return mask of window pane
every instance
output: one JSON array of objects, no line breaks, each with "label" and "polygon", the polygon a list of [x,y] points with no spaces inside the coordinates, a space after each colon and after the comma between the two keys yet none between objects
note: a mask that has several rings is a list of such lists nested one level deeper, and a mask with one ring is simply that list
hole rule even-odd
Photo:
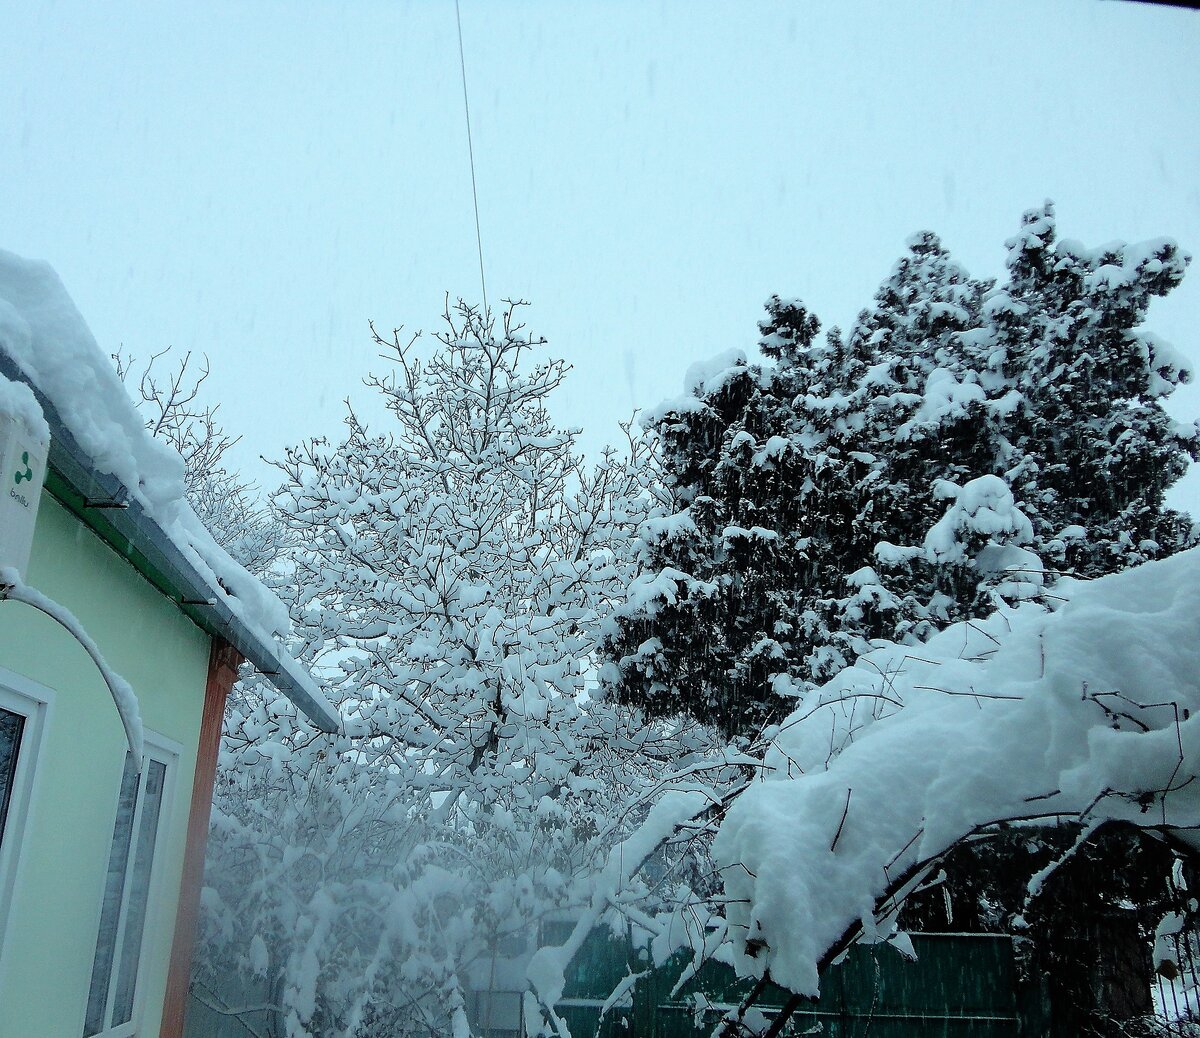
[{"label": "window pane", "polygon": [[25,721],[23,716],[0,708],[0,839],[3,838],[13,787],[17,761],[17,756]]},{"label": "window pane", "polygon": [[132,1017],[138,966],[148,903],[150,880],[159,814],[161,810],[166,768],[161,762],[149,760],[147,766],[140,819],[138,825],[137,847],[126,896],[128,903],[126,920],[119,959],[120,964],[112,1020],[113,1026],[128,1022]]},{"label": "window pane", "polygon": [[100,926],[93,968],[84,1032],[84,1038],[100,1033],[105,1027],[105,1019],[112,968],[115,955],[120,914],[136,806],[139,777],[132,755],[127,752],[116,821],[105,884]]}]

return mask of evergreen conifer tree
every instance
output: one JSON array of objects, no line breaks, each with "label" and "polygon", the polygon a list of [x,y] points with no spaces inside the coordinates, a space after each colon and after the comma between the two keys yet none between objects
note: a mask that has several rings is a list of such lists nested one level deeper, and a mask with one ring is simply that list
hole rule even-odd
[{"label": "evergreen conifer tree", "polygon": [[748,735],[786,715],[797,694],[834,674],[879,638],[918,642],[947,623],[991,611],[997,603],[1038,597],[1061,573],[1092,577],[1177,551],[1196,539],[1192,521],[1164,505],[1164,494],[1198,454],[1199,428],[1172,420],[1161,401],[1190,375],[1173,350],[1142,327],[1150,301],[1179,284],[1189,258],[1169,239],[1091,248],[1056,238],[1053,206],[1049,203],[1025,214],[1020,232],[1008,242],[1008,276],[1002,284],[970,278],[932,233],[920,233],[849,332],[819,336],[818,321],[801,303],[771,297],[761,329],[762,365],[731,355],[689,373],[689,394],[650,413],[644,421],[658,436],[675,513],[643,525],[641,571],[611,631],[602,679],[613,695],[656,716],[691,715],[732,735]]}]

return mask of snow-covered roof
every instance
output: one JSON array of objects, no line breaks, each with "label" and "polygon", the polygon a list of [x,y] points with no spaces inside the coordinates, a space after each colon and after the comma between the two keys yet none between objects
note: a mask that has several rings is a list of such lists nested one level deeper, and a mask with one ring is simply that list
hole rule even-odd
[{"label": "snow-covered roof", "polygon": [[30,385],[51,429],[47,488],[133,564],[202,629],[229,642],[322,730],[337,731],[340,719],[311,677],[278,640],[291,630],[287,610],[277,597],[233,560],[214,540],[185,499],[183,459],[168,445],[150,435],[109,360],[103,354],[53,268],[0,249],[0,377]]}]

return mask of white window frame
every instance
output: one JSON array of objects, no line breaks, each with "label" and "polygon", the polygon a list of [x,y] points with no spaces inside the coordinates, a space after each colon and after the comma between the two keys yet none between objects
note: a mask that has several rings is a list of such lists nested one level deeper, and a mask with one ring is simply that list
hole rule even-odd
[{"label": "white window frame", "polygon": [[[144,976],[146,963],[156,958],[170,957],[170,948],[156,948],[150,938],[163,907],[163,859],[171,833],[175,787],[182,746],[146,728],[145,732],[142,772],[139,778],[138,796],[131,825],[131,851],[126,861],[114,956],[109,972],[105,1017],[111,1019],[120,971],[120,953],[123,945],[129,902],[127,895],[129,878],[135,864],[137,834],[145,799],[143,785],[147,761],[154,760],[165,766],[164,783],[147,895],[147,905],[134,989],[132,1013],[129,1021],[97,1032],[92,1038],[133,1038],[141,1033],[141,1021],[144,1005]],[[101,923],[108,855],[98,889],[97,908],[91,929],[93,954],[92,966]],[[111,813],[112,823],[109,829],[115,829],[120,800],[120,784],[125,758],[124,753]],[[89,988],[85,990],[77,1034],[82,1036],[86,1026],[87,1005],[91,995],[89,970]]]},{"label": "white window frame", "polygon": [[0,969],[2,971],[7,927],[12,902],[23,858],[22,852],[27,842],[24,837],[29,824],[40,772],[38,766],[48,725],[47,721],[54,697],[52,690],[0,666],[0,708],[25,717],[3,836],[0,840]]}]

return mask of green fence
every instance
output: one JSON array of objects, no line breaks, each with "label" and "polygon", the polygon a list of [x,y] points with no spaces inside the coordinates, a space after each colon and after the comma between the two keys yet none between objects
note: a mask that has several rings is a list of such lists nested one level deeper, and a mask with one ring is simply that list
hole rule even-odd
[{"label": "green fence", "polygon": [[[855,946],[841,964],[831,968],[823,979],[821,999],[793,1015],[785,1034],[813,1033],[830,1038],[1010,1038],[1039,1035],[1020,1004],[1012,940],[1003,936],[913,934],[917,959],[910,962],[889,946]],[[569,967],[564,996],[557,1009],[576,1038],[707,1038],[722,1014],[740,1003],[752,988],[750,982],[738,980],[730,966],[710,961],[676,993],[671,994],[691,957],[679,953],[658,969],[651,969],[629,941],[598,930],[591,935]],[[629,1004],[600,1015],[604,999],[631,972],[648,971],[637,981]],[[788,992],[770,986],[755,1002],[759,1010],[769,1018],[788,1000]],[[567,934],[547,933],[548,943],[559,943]]]}]

